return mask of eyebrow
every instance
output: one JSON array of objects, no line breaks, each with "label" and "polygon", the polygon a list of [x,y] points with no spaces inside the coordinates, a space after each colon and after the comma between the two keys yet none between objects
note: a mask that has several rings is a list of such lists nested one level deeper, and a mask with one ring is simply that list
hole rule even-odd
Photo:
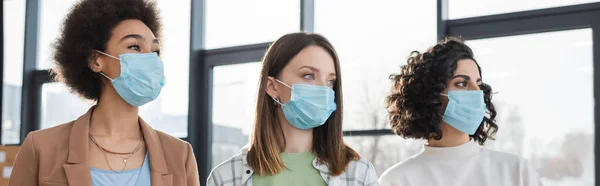
[{"label": "eyebrow", "polygon": [[[298,69],[306,68],[318,73],[319,71],[320,73],[320,70],[314,67],[305,65],[306,66],[302,66],[299,68]],[[330,76],[336,76],[336,74],[337,73],[333,72],[328,75]]]},{"label": "eyebrow", "polygon": [[305,66],[307,65],[303,66],[302,66],[299,68],[298,69],[306,68],[316,72],[320,72],[320,70],[316,68],[311,66]]},{"label": "eyebrow", "polygon": [[[470,76],[464,75],[458,75],[454,76],[451,80],[452,80],[456,78],[463,78],[468,81],[469,80],[471,79]],[[482,82],[482,78],[481,78],[477,79],[478,84],[480,82]]]},{"label": "eyebrow", "polygon": [[[122,41],[127,39],[129,38],[133,38],[139,40],[145,40],[144,37],[140,36],[142,35],[134,34],[130,34],[125,36],[119,41],[123,42]],[[158,44],[159,44],[159,43],[158,39],[154,39],[153,42],[153,43]]]}]

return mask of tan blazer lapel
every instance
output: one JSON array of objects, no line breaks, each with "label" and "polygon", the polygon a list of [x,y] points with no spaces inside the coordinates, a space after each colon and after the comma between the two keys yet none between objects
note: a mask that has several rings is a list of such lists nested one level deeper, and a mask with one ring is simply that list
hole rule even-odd
[{"label": "tan blazer lapel", "polygon": [[172,186],[172,174],[169,173],[162,146],[161,142],[156,131],[144,121],[140,118],[139,120],[149,157],[151,172],[151,178],[152,186]]},{"label": "tan blazer lapel", "polygon": [[74,124],[71,130],[69,140],[69,150],[67,163],[63,165],[67,179],[69,185],[84,186],[91,186],[91,178],[90,167],[88,161],[88,147],[89,121],[94,107],[92,107],[87,113],[77,119]]},{"label": "tan blazer lapel", "polygon": [[[89,155],[88,150],[89,121],[94,108],[92,107],[88,112],[76,120],[71,131],[69,142],[69,153],[67,163],[63,165],[67,179],[69,185],[86,186],[91,186],[91,177],[90,168],[88,160]],[[169,173],[163,151],[162,145],[156,131],[140,118],[139,120],[149,157],[151,172],[151,178],[152,186],[172,186],[172,174]]]},{"label": "tan blazer lapel", "polygon": [[162,174],[156,171],[152,171],[151,174],[151,181],[152,186],[172,186],[172,175],[170,174]]}]

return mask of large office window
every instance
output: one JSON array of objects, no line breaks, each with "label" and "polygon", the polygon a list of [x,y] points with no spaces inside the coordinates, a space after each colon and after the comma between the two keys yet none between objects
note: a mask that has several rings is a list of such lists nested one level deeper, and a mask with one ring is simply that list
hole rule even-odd
[{"label": "large office window", "polygon": [[[344,142],[374,164],[379,174],[391,166],[418,153],[425,141],[400,138],[391,133],[384,100],[390,89],[389,74],[399,73],[399,66],[404,65],[411,51],[423,51],[434,44],[442,33],[465,36],[483,70],[483,80],[494,88],[494,102],[498,111],[497,121],[499,128],[497,139],[488,141],[486,147],[528,158],[540,174],[545,185],[595,185],[595,143],[595,96],[597,88],[594,75],[599,53],[593,48],[599,32],[596,17],[600,17],[600,3],[587,4],[598,0],[549,0],[517,1],[437,0],[408,1],[388,0],[356,1],[338,0],[185,0],[179,1],[157,0],[163,26],[161,57],[165,64],[167,83],[158,99],[140,108],[140,115],[155,128],[189,141],[195,150],[203,184],[212,167],[234,155],[249,141],[255,119],[256,93],[262,89],[258,85],[261,64],[260,60],[268,43],[285,34],[303,29],[321,34],[328,38],[337,50],[340,60],[344,94]],[[76,119],[95,103],[72,94],[64,84],[45,79],[45,70],[52,68],[52,44],[57,38],[65,16],[77,0],[3,0],[4,48],[2,94],[2,144],[18,144],[21,132],[50,127]],[[21,113],[22,107],[30,111],[39,110],[39,116]],[[26,15],[39,15],[26,20],[32,30],[25,30]],[[25,79],[35,81],[24,82],[23,66],[27,67]],[[30,74],[33,60],[38,70]],[[26,7],[40,10],[26,12]],[[193,113],[188,117],[188,107]]]},{"label": "large office window", "polygon": [[406,60],[411,51],[417,50],[422,51],[436,41],[436,18],[435,9],[429,8],[437,6],[435,1],[412,1],[408,2],[389,0],[377,0],[366,3],[358,1],[332,0],[316,0],[315,5],[315,32],[322,34],[330,40],[337,51],[340,59],[344,99],[344,130],[357,130],[390,128],[386,118],[387,114],[384,103],[385,97],[391,86],[389,78],[390,74],[399,72],[401,65],[406,64]]},{"label": "large office window", "polygon": [[[343,126],[344,130],[360,130],[389,129],[390,127],[385,106],[385,98],[390,91],[391,83],[389,76],[394,73],[398,73],[401,65],[405,64],[410,52],[415,50],[422,51],[436,42],[436,22],[435,1],[409,1],[377,0],[366,3],[358,1],[333,0],[316,0],[315,5],[315,32],[322,34],[329,39],[338,52],[340,60],[344,101],[344,117]],[[345,136],[345,142],[374,164],[378,172],[381,173],[392,165],[415,154],[415,150],[422,142],[411,140],[406,140],[396,136],[372,136]]]},{"label": "large office window", "polygon": [[258,86],[261,67],[260,61],[240,64],[219,66],[213,67],[213,96],[212,121],[213,127],[212,162],[212,166],[215,166],[231,157],[239,152],[241,148],[247,144],[252,131],[255,117],[256,104],[256,94],[260,89]]},{"label": "large office window", "polygon": [[52,56],[53,50],[53,44],[59,36],[62,26],[63,21],[66,17],[72,7],[79,0],[40,0],[39,26],[38,43],[37,68],[40,69],[49,69],[53,67],[54,60]]},{"label": "large office window", "polygon": [[[48,128],[77,119],[80,115],[86,112],[93,103],[82,99],[77,95],[71,94],[69,89],[62,83],[46,83],[41,87],[42,94],[40,108],[40,128]],[[53,50],[53,46],[60,34],[63,21],[70,10],[77,0],[40,0],[39,26],[37,60],[37,68],[41,70],[50,69],[54,67]]]},{"label": "large office window", "polygon": [[24,41],[25,25],[25,0],[3,0],[3,12],[4,53],[3,79],[2,86],[3,91],[2,100],[2,140],[2,144],[19,144],[21,120],[20,116],[21,104],[21,94],[23,78]]},{"label": "large office window", "polygon": [[206,48],[210,49],[266,42],[272,41],[287,33],[298,31],[300,24],[300,0],[254,0],[250,1],[246,0],[206,0]]},{"label": "large office window", "polygon": [[86,112],[94,103],[91,101],[83,99],[76,95],[70,93],[69,89],[62,83],[55,82],[51,83],[46,83],[42,85],[42,92],[40,112],[41,116],[40,121],[41,128],[47,128],[75,120]]},{"label": "large office window", "polygon": [[[476,11],[482,11],[485,16],[446,21],[448,34],[462,35],[468,39],[466,43],[473,48],[475,56],[482,68],[484,81],[492,86],[495,91],[494,100],[498,113],[497,121],[499,128],[497,139],[488,143],[488,147],[527,158],[536,169],[545,185],[594,185],[597,173],[595,169],[599,165],[595,152],[597,139],[595,132],[599,123],[597,107],[598,100],[594,98],[598,95],[597,66],[600,61],[597,45],[598,41],[598,26],[596,17],[600,16],[600,3],[581,4],[591,1],[564,1],[558,0],[532,6],[532,2],[515,3],[496,6],[492,9],[479,7]],[[494,15],[488,10],[498,10],[505,11],[507,7],[517,10],[541,8],[553,8],[516,12]],[[462,10],[451,5],[449,12]]]},{"label": "large office window", "polygon": [[163,37],[161,45],[161,58],[164,63],[166,80],[166,84],[157,100],[156,100],[142,107],[139,115],[155,128],[166,132],[177,137],[187,137],[188,134],[187,127],[189,95],[189,64],[190,28],[190,0],[181,0],[177,1],[163,0],[158,0],[157,4],[160,11],[161,19],[163,26]]},{"label": "large office window", "polygon": [[483,72],[482,76],[485,83],[490,84],[496,93],[493,100],[498,112],[497,122],[499,129],[497,139],[489,142],[488,146],[497,150],[519,155],[528,159],[535,166],[545,185],[594,185],[594,135],[593,55],[592,29],[583,29],[473,40],[466,43],[472,47]]},{"label": "large office window", "polygon": [[449,10],[449,19],[456,19],[490,15],[514,12],[524,11],[547,8],[559,7],[564,6],[598,2],[598,0],[529,0],[525,1],[519,0],[486,1],[475,0],[448,0]]}]

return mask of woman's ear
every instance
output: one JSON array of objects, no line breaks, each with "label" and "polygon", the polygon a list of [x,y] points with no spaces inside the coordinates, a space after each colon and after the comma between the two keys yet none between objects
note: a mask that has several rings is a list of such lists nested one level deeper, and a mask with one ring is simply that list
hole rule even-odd
[{"label": "woman's ear", "polygon": [[274,77],[269,77],[271,76],[267,77],[267,80],[265,89],[266,93],[274,99],[278,99],[279,97],[279,95],[277,91],[279,86]]},{"label": "woman's ear", "polygon": [[92,50],[92,54],[88,63],[88,67],[94,72],[98,73],[102,72],[102,66],[103,62],[104,62],[102,58],[97,52],[93,51]]}]

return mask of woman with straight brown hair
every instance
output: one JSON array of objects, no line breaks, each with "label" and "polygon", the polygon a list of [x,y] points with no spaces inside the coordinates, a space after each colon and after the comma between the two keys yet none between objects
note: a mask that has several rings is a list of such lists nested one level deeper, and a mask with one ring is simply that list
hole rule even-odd
[{"label": "woman with straight brown hair", "polygon": [[344,144],[342,132],[342,92],[339,60],[333,47],[327,39],[317,34],[293,33],[282,36],[270,46],[263,59],[257,98],[256,117],[250,143],[238,154],[214,168],[207,181],[208,186],[239,185],[285,185],[289,186],[322,185],[378,185],[376,172],[372,164],[363,159],[352,149]]}]

